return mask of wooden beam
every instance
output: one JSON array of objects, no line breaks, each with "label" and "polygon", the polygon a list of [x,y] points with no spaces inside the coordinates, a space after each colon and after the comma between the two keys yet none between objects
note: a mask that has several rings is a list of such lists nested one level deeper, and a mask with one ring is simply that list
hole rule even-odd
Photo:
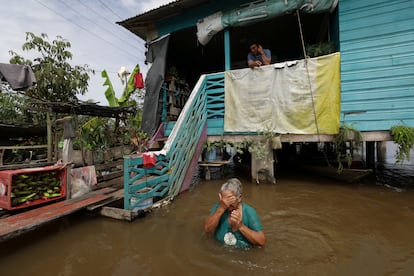
[{"label": "wooden beam", "polygon": [[[332,142],[335,136],[336,135],[320,134],[321,135],[313,134],[280,134],[281,142]],[[208,136],[208,141],[214,141],[225,140],[231,142],[241,142],[248,138],[254,138],[259,135],[252,133],[248,134],[232,134],[216,135],[212,135]],[[361,132],[363,137],[364,141],[393,141],[390,131],[370,131],[368,132]]]},{"label": "wooden beam", "polygon": [[0,219],[0,242],[37,228],[47,223],[80,210],[85,208],[90,205],[92,205],[105,200],[111,196],[107,193],[114,192],[114,188],[106,188],[91,192],[80,197],[48,204],[34,209],[4,218]]},{"label": "wooden beam", "polygon": [[107,199],[106,200],[96,204],[91,205],[86,208],[88,211],[92,211],[104,206],[110,203],[112,203],[121,199],[123,199],[124,195],[124,190],[122,189],[120,189],[116,191],[112,193],[111,193],[107,195],[111,197]]},{"label": "wooden beam", "polygon": [[98,212],[99,214],[103,216],[112,218],[120,220],[132,221],[134,217],[135,217],[134,212],[131,211],[118,208],[106,206],[103,206]]},{"label": "wooden beam", "polygon": [[47,161],[50,162],[52,161],[52,153],[53,149],[52,138],[52,121],[50,117],[50,113],[48,112],[46,112],[47,124]]}]

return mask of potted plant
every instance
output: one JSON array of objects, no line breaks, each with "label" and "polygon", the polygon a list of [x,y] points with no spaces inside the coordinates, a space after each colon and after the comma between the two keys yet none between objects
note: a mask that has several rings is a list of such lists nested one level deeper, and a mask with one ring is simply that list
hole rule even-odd
[{"label": "potted plant", "polygon": [[315,44],[309,45],[306,46],[306,50],[307,54],[311,57],[315,57],[329,54],[335,52],[335,46],[333,42],[320,42]]},{"label": "potted plant", "polygon": [[135,132],[134,132],[130,139],[131,144],[133,147],[134,151],[135,151],[138,153],[142,153],[148,151],[148,144],[149,138],[146,132],[140,130]]},{"label": "potted plant", "polygon": [[203,149],[204,155],[203,154],[204,160],[204,161],[211,162],[212,162],[217,160],[217,151],[216,142],[214,142],[207,140],[204,145]]},{"label": "potted plant", "polygon": [[[351,165],[353,160],[353,153],[352,155],[353,148],[361,145],[363,141],[362,133],[351,125],[346,124],[342,124],[337,135],[335,135],[334,140],[334,144],[336,145],[336,149],[338,166],[338,173],[340,174],[343,169],[343,162],[346,161],[348,168],[352,166]],[[348,146],[349,144],[350,151],[347,150]]]},{"label": "potted plant", "polygon": [[408,160],[410,159],[410,152],[414,147],[414,128],[408,126],[402,125],[391,126],[391,132],[393,139],[394,142],[398,144],[398,147],[396,151],[396,163],[402,163],[405,159]]}]

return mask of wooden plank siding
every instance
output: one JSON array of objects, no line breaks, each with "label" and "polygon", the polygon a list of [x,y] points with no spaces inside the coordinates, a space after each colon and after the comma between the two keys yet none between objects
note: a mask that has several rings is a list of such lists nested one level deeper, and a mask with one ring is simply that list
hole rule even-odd
[{"label": "wooden plank siding", "polygon": [[362,131],[374,131],[389,130],[393,125],[402,124],[414,126],[414,0],[398,0],[394,1],[378,0],[341,0],[339,4],[339,16],[341,67],[341,121],[349,124],[353,123],[356,128]]}]

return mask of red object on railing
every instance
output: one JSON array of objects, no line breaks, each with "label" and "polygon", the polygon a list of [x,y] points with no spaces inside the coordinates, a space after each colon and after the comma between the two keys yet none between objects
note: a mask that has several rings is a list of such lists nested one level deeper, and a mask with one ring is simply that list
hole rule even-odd
[{"label": "red object on railing", "polygon": [[148,152],[149,153],[144,153],[142,154],[143,158],[143,168],[149,168],[155,166],[156,162],[156,155],[154,153]]}]

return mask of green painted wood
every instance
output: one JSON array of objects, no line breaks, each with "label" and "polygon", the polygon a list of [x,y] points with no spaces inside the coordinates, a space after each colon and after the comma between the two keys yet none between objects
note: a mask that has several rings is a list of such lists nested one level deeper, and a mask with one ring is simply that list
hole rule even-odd
[{"label": "green painted wood", "polygon": [[414,59],[414,54],[401,53],[403,54],[393,54],[392,58],[386,59],[380,56],[376,58],[371,57],[368,63],[367,60],[356,59],[354,60],[349,60],[343,64],[342,69],[346,77],[346,72],[352,72],[349,70],[370,70],[372,67],[377,68],[383,68],[398,65],[410,65],[412,57]]},{"label": "green painted wood", "polygon": [[[140,203],[151,197],[157,196],[162,197],[168,195],[173,197],[177,195],[180,190],[189,167],[195,157],[195,152],[204,128],[207,122],[207,103],[208,101],[218,105],[213,107],[221,110],[214,110],[209,114],[224,113],[224,106],[219,103],[224,101],[223,95],[224,93],[224,77],[222,73],[220,74],[214,74],[201,77],[187,102],[184,107],[176,123],[172,124],[166,123],[167,127],[173,127],[169,134],[169,137],[163,149],[166,155],[158,155],[155,166],[148,168],[142,168],[143,162],[142,157],[138,156],[124,156],[124,209],[131,210]],[[145,188],[151,188],[147,191],[141,191]],[[208,89],[213,91],[210,96]],[[131,199],[134,199],[134,204],[131,204]],[[221,87],[221,92],[217,89]],[[216,96],[217,93],[222,95]]]},{"label": "green painted wood", "polygon": [[[345,123],[355,123],[357,128],[361,131],[370,131],[389,130],[392,124],[407,124],[412,127],[414,105],[414,47],[414,1],[400,0],[393,1],[381,0],[368,0],[364,1],[352,0],[339,0],[339,19],[341,62],[341,121]],[[350,114],[357,111],[359,114]]]},{"label": "green painted wood", "polygon": [[[356,91],[351,91],[342,97],[345,102],[349,102],[351,100],[355,101],[362,100],[366,100],[382,98],[386,98],[390,99],[407,97],[408,93],[412,93],[412,89],[409,87],[402,87],[397,89],[395,88],[376,88],[377,93],[376,94],[370,93],[366,93],[370,90],[369,89],[365,90],[360,89]],[[408,96],[409,99],[411,97],[409,96]],[[391,94],[392,96],[389,95]]]},{"label": "green painted wood", "polygon": [[223,128],[224,122],[224,118],[218,118],[216,119],[209,119],[207,122],[208,128]]},{"label": "green painted wood", "polygon": [[[401,121],[402,120],[406,120],[407,117],[414,118],[414,112],[413,110],[403,109],[401,112],[389,111],[385,113],[387,114],[386,118],[387,121],[392,120],[397,120]],[[371,112],[368,114],[350,113],[346,114],[346,118],[349,120],[358,121],[373,121],[377,120],[378,116],[379,115],[375,112]]]},{"label": "green painted wood", "polygon": [[169,180],[170,186],[170,190],[169,194],[173,196],[177,195],[183,182],[186,172],[194,154],[199,137],[200,138],[202,131],[207,119],[206,116],[206,105],[204,89],[205,81],[202,82],[202,88],[195,92],[195,94],[187,112],[182,112],[174,128],[178,132],[171,134],[173,140],[169,150],[169,154],[171,173]]},{"label": "green painted wood", "polygon": [[412,119],[407,119],[403,121],[399,120],[384,120],[378,121],[380,120],[370,121],[354,121],[349,119],[349,121],[347,118],[347,123],[349,123],[353,125],[356,129],[360,129],[371,128],[373,127],[378,129],[383,126],[387,127],[387,129],[389,129],[393,126],[397,125],[401,125],[403,123],[410,126],[414,125],[414,120]]},{"label": "green painted wood", "polygon": [[224,47],[225,65],[225,69],[226,71],[231,70],[231,53],[230,48],[231,50],[230,39],[230,29],[228,28],[227,27],[224,31]]},{"label": "green painted wood", "polygon": [[128,188],[129,184],[128,182],[130,178],[131,172],[130,173],[131,163],[131,158],[128,156],[124,156],[124,199],[124,209],[129,210],[131,210],[131,206],[129,189]]},{"label": "green painted wood", "polygon": [[[164,174],[164,175],[151,178],[145,179],[145,177],[140,179],[140,180],[141,181],[134,185],[130,185],[128,189],[129,193],[132,194],[137,193],[135,192],[139,191],[144,188],[152,187],[153,188],[163,183],[166,185],[169,185],[167,184],[168,178],[168,174]],[[148,191],[147,193],[143,193],[142,195],[148,194]],[[135,196],[138,197],[140,196]]]},{"label": "green painted wood", "polygon": [[[343,63],[345,64],[357,61],[362,62],[360,61],[364,60],[369,63],[373,59],[383,59],[393,61],[394,54],[396,57],[403,56],[403,57],[412,55],[412,49],[414,45],[414,42],[409,42],[394,44],[390,42],[387,46],[387,44],[374,47],[376,52],[372,53],[372,48],[354,49],[345,55],[342,59]],[[375,68],[374,66],[370,68]]]},{"label": "green painted wood", "polygon": [[[156,158],[156,162],[155,166],[148,168],[143,168],[143,158],[140,156],[135,156],[132,155],[128,156],[124,156],[124,209],[128,210],[132,210],[142,202],[155,196],[164,195],[168,189],[165,191],[159,191],[160,187],[169,187],[168,180],[168,176],[169,164],[165,156],[159,155]],[[151,190],[144,193],[135,193],[144,188],[151,188]],[[136,199],[134,204],[130,204],[132,198]]]},{"label": "green painted wood", "polygon": [[164,125],[165,126],[164,130],[164,134],[167,138],[171,133],[171,131],[172,131],[174,127],[176,122],[175,121],[171,121],[169,122],[165,122]]},{"label": "green painted wood", "polygon": [[[400,76],[400,77],[376,79],[375,76],[367,80],[359,81],[341,81],[341,104],[346,102],[343,97],[350,91],[366,91],[370,93],[375,93],[379,89],[389,89],[389,91],[393,90],[397,90],[404,89],[408,87],[409,91],[413,91],[413,84],[414,79],[410,75]],[[387,96],[392,97],[392,94],[388,94]]]}]

